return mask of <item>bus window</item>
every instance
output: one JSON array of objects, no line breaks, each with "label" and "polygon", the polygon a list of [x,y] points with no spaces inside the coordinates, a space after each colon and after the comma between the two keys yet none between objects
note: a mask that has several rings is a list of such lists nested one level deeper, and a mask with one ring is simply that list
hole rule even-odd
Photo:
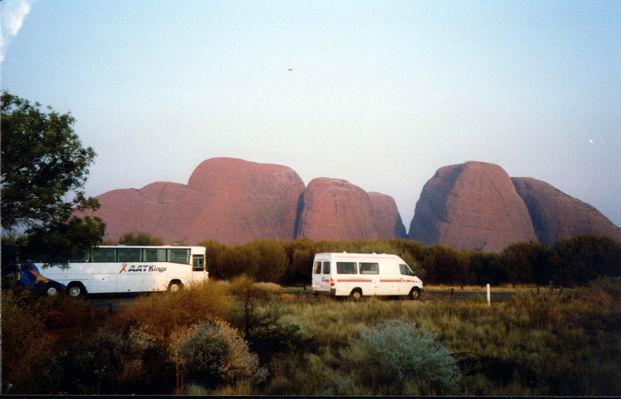
[{"label": "bus window", "polygon": [[140,262],[141,260],[141,250],[138,248],[119,248],[118,251],[118,262]]},{"label": "bus window", "polygon": [[116,249],[112,248],[97,248],[92,251],[92,262],[116,262]]},{"label": "bus window", "polygon": [[169,249],[169,262],[174,263],[187,264],[191,263],[189,261],[189,256],[190,250],[188,249]]},{"label": "bus window", "polygon": [[204,271],[204,259],[203,255],[193,255],[193,271]]},{"label": "bus window", "polygon": [[145,262],[166,262],[166,249],[145,249],[144,256]]},{"label": "bus window", "polygon": [[89,250],[76,254],[71,257],[70,262],[75,263],[79,263],[88,262],[89,258]]}]

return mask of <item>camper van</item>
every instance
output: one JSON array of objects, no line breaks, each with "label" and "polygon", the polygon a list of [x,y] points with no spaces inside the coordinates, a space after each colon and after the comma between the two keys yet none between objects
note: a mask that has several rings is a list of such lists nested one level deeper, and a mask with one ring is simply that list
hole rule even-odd
[{"label": "camper van", "polygon": [[363,296],[381,295],[386,296],[407,296],[413,299],[419,298],[423,289],[423,283],[416,275],[403,259],[396,255],[390,254],[384,254],[350,253],[345,252],[341,253],[319,253],[315,255],[312,272],[312,289],[315,294],[327,294],[335,296],[349,296],[356,301]]}]

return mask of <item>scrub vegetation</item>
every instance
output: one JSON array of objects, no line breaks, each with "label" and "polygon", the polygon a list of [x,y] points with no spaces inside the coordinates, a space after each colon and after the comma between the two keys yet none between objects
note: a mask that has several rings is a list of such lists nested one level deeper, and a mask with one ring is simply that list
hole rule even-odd
[{"label": "scrub vegetation", "polygon": [[207,263],[211,276],[225,280],[245,273],[258,281],[273,282],[285,285],[297,285],[308,284],[314,254],[321,252],[340,252],[391,253],[401,256],[425,282],[434,284],[471,285],[528,284],[566,286],[571,287],[582,285],[599,277],[621,276],[621,243],[606,237],[582,236],[556,242],[552,247],[535,242],[518,243],[508,247],[500,253],[459,250],[438,245],[424,246],[414,240],[361,241],[337,242],[302,240],[289,241],[261,240],[237,246],[225,246],[211,240],[198,244],[207,247]]},{"label": "scrub vegetation", "polygon": [[82,299],[37,297],[25,290],[5,287],[2,295],[3,389],[11,393],[130,394],[385,394],[538,395],[621,395],[621,282],[617,279],[600,279],[576,289],[517,290],[510,300],[490,307],[482,300],[476,299],[459,302],[395,300],[372,298],[357,302],[305,295],[274,283],[257,283],[244,275],[229,281],[211,281],[174,293],[159,293],[143,296],[116,311],[101,311]]}]

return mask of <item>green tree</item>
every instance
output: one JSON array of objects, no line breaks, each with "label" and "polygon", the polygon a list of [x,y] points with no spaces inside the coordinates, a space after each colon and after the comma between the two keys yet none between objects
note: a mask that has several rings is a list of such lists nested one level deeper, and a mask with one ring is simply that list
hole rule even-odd
[{"label": "green tree", "polygon": [[513,283],[529,283],[533,282],[546,283],[548,254],[546,248],[541,244],[534,241],[512,244],[505,248],[500,255],[500,262],[506,268],[508,280]]},{"label": "green tree", "polygon": [[551,280],[560,285],[571,286],[584,284],[599,277],[609,276],[616,277],[621,275],[621,243],[608,237],[590,236],[580,236],[569,239],[557,241],[552,248]]},{"label": "green tree", "polygon": [[119,237],[119,244],[128,245],[152,245],[156,246],[164,244],[163,243],[162,239],[147,232],[128,232]]},{"label": "green tree", "polygon": [[63,262],[87,248],[100,242],[105,232],[105,226],[99,218],[89,216],[79,217],[89,211],[96,210],[99,205],[95,198],[86,198],[82,190],[95,154],[92,148],[83,146],[73,128],[75,120],[69,113],[61,114],[48,107],[44,111],[39,103],[32,104],[27,100],[4,91],[1,96],[1,110],[2,116],[1,177],[2,201],[1,205],[2,227],[5,234],[9,235],[22,232],[15,241],[18,255],[22,258],[43,259],[53,262]]}]

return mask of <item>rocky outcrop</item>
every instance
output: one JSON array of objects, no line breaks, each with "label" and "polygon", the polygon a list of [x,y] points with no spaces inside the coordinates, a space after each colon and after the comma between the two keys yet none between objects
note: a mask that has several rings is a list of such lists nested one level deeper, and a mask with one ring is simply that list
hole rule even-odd
[{"label": "rocky outcrop", "polygon": [[191,243],[212,239],[227,244],[236,244],[263,238],[284,239],[293,238],[298,200],[304,189],[304,184],[295,171],[285,166],[250,162],[232,158],[213,158],[203,162],[194,170],[187,185],[162,182],[153,183],[139,190],[131,189],[113,190],[98,197],[102,207],[97,213],[107,225],[107,238],[115,240],[128,231],[145,231],[158,236],[169,243],[183,241]]},{"label": "rocky outcrop", "polygon": [[310,182],[303,195],[300,206],[301,211],[298,217],[296,237],[320,240],[354,240],[365,239],[372,240],[380,238],[375,229],[371,201],[368,194],[359,187],[344,180],[325,178],[316,178]]},{"label": "rocky outcrop", "polygon": [[368,195],[371,202],[372,217],[374,228],[380,239],[402,238],[406,237],[406,230],[399,213],[396,203],[392,197],[384,194],[373,192],[369,192]]},{"label": "rocky outcrop", "polygon": [[509,176],[499,165],[479,162],[468,162],[463,164],[447,166],[439,169],[431,180],[426,183],[416,205],[415,214],[410,227],[409,237],[427,244],[437,243],[457,248],[498,251],[513,243],[537,239],[526,205],[517,193]]},{"label": "rocky outcrop", "polygon": [[533,178],[512,178],[516,190],[527,206],[539,241],[545,244],[552,244],[557,240],[569,238],[580,235],[595,235],[606,236],[621,241],[621,229],[615,225],[594,207],[564,193],[547,183]]}]

